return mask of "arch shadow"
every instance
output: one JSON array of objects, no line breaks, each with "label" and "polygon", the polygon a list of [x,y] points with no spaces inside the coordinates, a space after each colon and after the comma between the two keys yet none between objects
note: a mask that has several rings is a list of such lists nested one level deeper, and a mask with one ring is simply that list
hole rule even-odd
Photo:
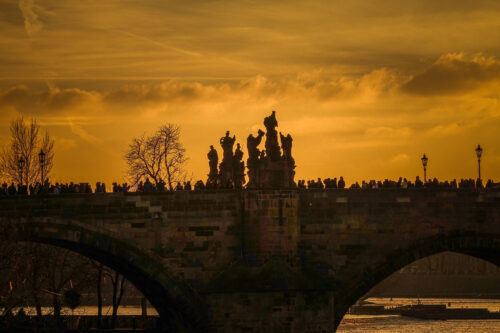
[{"label": "arch shadow", "polygon": [[0,240],[11,241],[21,241],[42,243],[67,249],[97,261],[113,269],[127,278],[149,301],[156,309],[160,317],[161,331],[170,332],[212,332],[208,307],[201,297],[187,285],[173,279],[168,275],[165,268],[159,260],[128,243],[115,238],[109,235],[74,224],[62,224],[43,222],[11,222],[0,225]]},{"label": "arch shadow", "polygon": [[[436,254],[448,251],[464,254],[478,258],[500,266],[500,236],[483,233],[454,231],[424,238],[410,244],[408,247],[389,252],[385,255],[385,259],[378,263],[369,267],[361,267],[357,270],[349,266],[342,271],[348,271],[348,278],[338,281],[336,289],[340,291],[335,296],[335,327],[337,328],[349,308],[370,291],[374,287],[388,277],[402,268],[420,259]],[[352,271],[357,271],[354,277]],[[338,272],[341,277],[343,272]]]}]

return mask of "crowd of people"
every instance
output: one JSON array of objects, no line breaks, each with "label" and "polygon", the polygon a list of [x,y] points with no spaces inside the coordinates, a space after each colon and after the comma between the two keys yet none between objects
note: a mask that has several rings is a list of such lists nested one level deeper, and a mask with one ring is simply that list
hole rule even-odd
[{"label": "crowd of people", "polygon": [[[105,182],[97,182],[95,186],[95,190],[93,190],[91,185],[87,183],[59,183],[51,184],[48,180],[42,185],[38,182],[33,185],[23,185],[11,183],[12,184],[3,183],[0,187],[0,196],[29,195],[54,194],[54,195],[61,194],[96,193],[108,193]],[[133,191],[134,192],[165,192],[170,190],[166,187],[166,183],[161,180],[157,183],[152,183],[147,177],[144,182],[140,181],[135,187],[133,187],[126,183],[120,184],[116,182],[112,183],[111,192],[116,193],[120,192],[124,193]],[[191,191],[193,188],[190,181],[186,181],[181,184],[179,181],[172,190],[179,191]],[[201,190],[206,189],[205,185],[202,181],[198,181],[194,186],[194,190]]]},{"label": "crowd of people", "polygon": [[47,179],[43,185],[39,182],[34,184],[26,185],[17,184],[12,183],[9,185],[4,182],[0,188],[0,195],[25,195],[54,194],[81,193],[93,193],[93,192],[89,184],[85,183],[81,183],[79,184],[71,182],[69,183],[59,183],[51,184]]},{"label": "crowd of people", "polygon": [[[396,181],[387,179],[383,181],[369,180],[371,181],[362,181],[362,183],[356,182],[348,187],[352,189],[371,189],[394,188],[400,188],[404,189],[413,188],[436,188],[459,189],[483,189],[496,188],[500,187],[500,183],[495,183],[490,179],[483,185],[482,179],[461,179],[457,182],[456,178],[451,181],[439,181],[436,177],[423,182],[418,175],[413,182],[405,178],[401,177]],[[316,180],[298,180],[298,187],[302,189],[320,189],[337,188],[342,189],[347,187],[343,177],[338,178],[327,178],[323,180],[319,178]]]},{"label": "crowd of people", "polygon": [[[372,180],[353,183],[348,187],[343,177],[312,180],[299,180],[296,187],[301,190],[314,189],[363,189],[368,190],[373,189],[402,188],[400,189],[421,188],[438,188],[453,189],[476,190],[500,188],[500,183],[496,183],[489,179],[484,185],[481,179],[464,179],[448,181],[440,181],[436,178],[430,179],[425,182],[417,176],[413,182],[401,176],[397,181],[388,179],[381,181]],[[106,193],[107,189],[105,183],[101,182],[97,182],[93,192],[91,185],[87,183],[58,183],[52,184],[47,180],[42,186],[39,182],[33,185],[20,185],[3,183],[0,188],[0,196],[54,194],[52,195],[62,194],[93,193]],[[205,183],[199,179],[192,187],[191,181],[178,182],[174,185],[172,185],[172,189],[161,179],[156,183],[151,182],[148,177],[144,182],[140,181],[133,187],[126,183],[120,184],[116,182],[112,184],[111,191],[115,193],[138,192],[158,192],[181,191],[198,191],[216,189],[229,189],[230,187],[210,182]]]}]

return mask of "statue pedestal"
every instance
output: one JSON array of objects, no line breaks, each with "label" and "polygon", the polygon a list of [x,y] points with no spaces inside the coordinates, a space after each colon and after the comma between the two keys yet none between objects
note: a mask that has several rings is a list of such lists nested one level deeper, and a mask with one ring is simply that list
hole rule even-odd
[{"label": "statue pedestal", "polygon": [[208,175],[207,185],[209,183],[215,185],[217,182],[219,177],[218,173],[213,173],[213,172],[209,174]]},{"label": "statue pedestal", "polygon": [[295,171],[294,170],[295,166],[290,164],[286,159],[281,159],[277,161],[272,161],[267,158],[260,160],[257,168],[249,172],[254,172],[254,181],[247,187],[254,188],[292,188],[296,187],[294,180]]}]

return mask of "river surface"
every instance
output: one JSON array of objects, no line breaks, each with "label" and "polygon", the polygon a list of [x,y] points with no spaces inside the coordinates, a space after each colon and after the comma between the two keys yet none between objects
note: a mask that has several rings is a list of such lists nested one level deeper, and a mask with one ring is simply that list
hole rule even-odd
[{"label": "river surface", "polygon": [[[97,306],[81,306],[72,311],[69,308],[63,307],[60,314],[67,315],[72,315],[88,316],[97,315]],[[139,306],[120,306],[118,309],[118,315],[138,315],[138,316],[142,314],[142,308]],[[102,315],[112,315],[112,306],[103,306],[102,311]],[[158,315],[157,311],[152,307],[147,307],[147,314],[153,316]],[[53,312],[52,307],[42,307],[42,314],[52,314]],[[34,307],[26,307],[25,310],[28,315],[35,315],[36,311]]]},{"label": "river surface", "polygon": [[[423,320],[396,315],[381,316],[353,315],[346,315],[337,331],[342,333],[365,332],[410,333],[431,333],[435,332],[464,333],[500,333],[500,320]],[[452,308],[486,308],[490,311],[500,311],[500,299],[495,300],[485,299],[457,299],[429,298],[419,300],[424,304],[446,304]],[[366,301],[391,307],[402,305],[417,304],[418,300],[411,298],[369,298]],[[118,315],[141,315],[141,308],[137,306],[119,306]],[[73,315],[97,315],[97,307],[93,306],[82,306],[73,311]],[[103,307],[103,315],[111,315],[111,307]],[[148,307],[148,315],[158,315],[154,308]],[[62,308],[62,314],[72,314],[71,310],[67,308]],[[51,313],[51,307],[43,308],[43,312],[47,314]],[[34,308],[26,308],[28,313],[34,314]]]},{"label": "river surface", "polygon": [[[337,332],[347,333],[360,332],[380,332],[403,333],[429,333],[433,332],[466,333],[489,333],[500,332],[500,320],[423,320],[396,315],[381,316],[353,315],[346,315],[343,319],[341,324]],[[490,311],[500,311],[500,300],[478,299],[455,299],[432,298],[420,300],[422,304],[446,304],[453,308],[486,308]],[[370,298],[365,301],[367,301],[387,306],[392,306],[417,304],[418,300],[409,298]]]}]

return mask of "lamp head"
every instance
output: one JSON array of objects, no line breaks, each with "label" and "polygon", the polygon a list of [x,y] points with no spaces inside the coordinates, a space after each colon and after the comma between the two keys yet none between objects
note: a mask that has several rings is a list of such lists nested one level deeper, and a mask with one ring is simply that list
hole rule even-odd
[{"label": "lamp head", "polygon": [[424,154],[422,158],[421,157],[422,164],[425,168],[426,167],[428,162],[428,159],[425,154]]},{"label": "lamp head", "polygon": [[479,144],[478,144],[477,148],[475,150],[476,154],[478,159],[481,158],[483,150]]}]

